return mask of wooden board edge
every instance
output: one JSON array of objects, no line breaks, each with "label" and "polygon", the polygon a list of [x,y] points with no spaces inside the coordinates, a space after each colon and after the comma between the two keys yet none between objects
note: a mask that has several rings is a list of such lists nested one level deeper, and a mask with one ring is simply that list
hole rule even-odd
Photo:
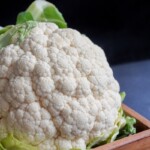
[{"label": "wooden board edge", "polygon": [[143,139],[141,139],[128,144],[122,146],[114,150],[128,150],[126,149],[133,150],[150,150],[150,144],[149,140],[150,142],[150,137],[146,137]]},{"label": "wooden board edge", "polygon": [[141,140],[145,138],[150,138],[150,129],[133,135],[131,135],[122,139],[118,140],[108,144],[101,146],[98,147],[91,150],[110,150],[119,148],[125,145],[130,144],[136,141]]}]

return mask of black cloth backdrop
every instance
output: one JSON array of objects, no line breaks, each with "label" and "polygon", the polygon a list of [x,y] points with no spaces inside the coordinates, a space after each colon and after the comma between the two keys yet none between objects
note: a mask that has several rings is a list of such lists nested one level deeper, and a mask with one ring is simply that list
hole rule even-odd
[{"label": "black cloth backdrop", "polygon": [[[137,61],[150,58],[150,6],[149,1],[139,0],[128,0],[124,1],[118,0],[113,1],[111,0],[51,0],[51,2],[55,4],[63,14],[67,22],[69,27],[74,28],[91,38],[93,42],[94,42],[103,48],[109,61],[111,65],[116,64],[134,61]],[[4,26],[10,24],[14,24],[16,19],[16,15],[21,11],[25,10],[32,0],[2,0],[0,6],[0,25]]]}]

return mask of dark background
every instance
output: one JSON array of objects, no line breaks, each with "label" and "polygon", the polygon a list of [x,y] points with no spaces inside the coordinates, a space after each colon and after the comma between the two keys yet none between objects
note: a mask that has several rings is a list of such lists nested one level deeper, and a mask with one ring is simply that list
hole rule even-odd
[{"label": "dark background", "polygon": [[[148,1],[144,0],[93,0],[51,0],[51,2],[55,4],[63,14],[67,22],[69,27],[74,28],[85,34],[91,38],[94,42],[103,48],[111,65],[129,62],[142,60],[150,58],[150,5]],[[10,24],[14,24],[17,16],[18,12],[25,10],[32,0],[7,0],[1,1],[0,8],[0,25],[4,26]]]}]

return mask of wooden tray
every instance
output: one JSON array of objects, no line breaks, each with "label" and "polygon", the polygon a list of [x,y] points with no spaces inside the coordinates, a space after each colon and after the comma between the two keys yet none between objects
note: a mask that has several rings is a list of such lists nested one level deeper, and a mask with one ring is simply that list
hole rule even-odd
[{"label": "wooden tray", "polygon": [[133,117],[136,118],[137,122],[136,126],[137,130],[137,133],[124,138],[102,146],[92,149],[93,150],[150,150],[150,121],[145,118],[130,108],[123,104],[123,106],[122,104],[124,110],[128,115]]}]

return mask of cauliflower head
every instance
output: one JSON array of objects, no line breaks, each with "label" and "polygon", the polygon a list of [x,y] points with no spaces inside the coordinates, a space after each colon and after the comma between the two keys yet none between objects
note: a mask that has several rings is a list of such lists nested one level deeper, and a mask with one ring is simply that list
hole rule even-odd
[{"label": "cauliflower head", "polygon": [[0,141],[11,133],[15,137],[21,141],[36,147],[40,150],[69,150],[75,148],[86,150],[86,145],[93,139],[102,135],[104,139],[108,138],[114,129],[115,127],[115,122],[118,117],[118,111],[121,106],[121,98],[119,92],[119,83],[113,78],[113,73],[108,63],[103,50],[84,35],[75,30],[69,28],[61,29],[54,23],[46,22],[37,22],[36,24],[22,41],[18,43],[17,36],[14,36],[9,44],[0,48]]}]

